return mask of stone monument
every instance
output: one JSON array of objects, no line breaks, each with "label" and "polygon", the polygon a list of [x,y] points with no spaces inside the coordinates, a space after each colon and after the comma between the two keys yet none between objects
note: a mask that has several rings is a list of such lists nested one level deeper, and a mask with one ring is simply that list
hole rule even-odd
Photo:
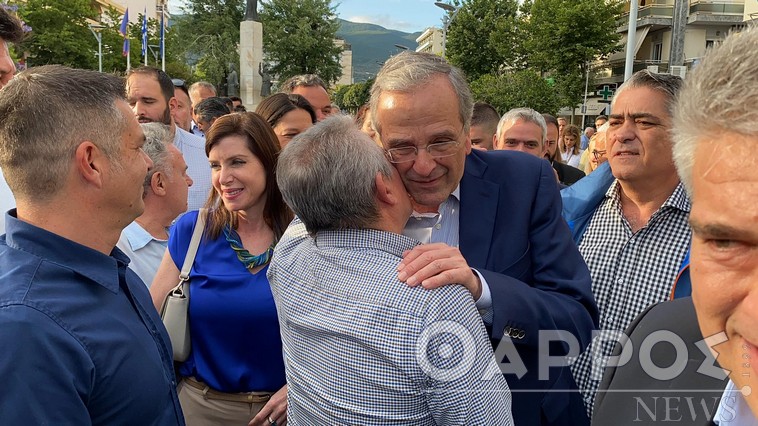
[{"label": "stone monument", "polygon": [[240,42],[239,46],[240,62],[240,71],[239,75],[240,91],[240,96],[242,100],[242,104],[246,107],[248,111],[253,111],[261,100],[262,78],[259,72],[263,58],[262,29],[262,24],[259,20],[257,9],[257,0],[247,0],[245,15],[244,20],[240,24]]}]

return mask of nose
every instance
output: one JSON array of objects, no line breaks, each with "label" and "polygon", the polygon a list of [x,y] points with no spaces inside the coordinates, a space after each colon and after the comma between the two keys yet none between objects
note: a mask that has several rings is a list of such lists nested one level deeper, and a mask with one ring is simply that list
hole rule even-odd
[{"label": "nose", "polygon": [[624,143],[633,140],[636,136],[634,122],[633,120],[625,119],[622,123],[608,130],[607,134],[613,142],[620,142]]},{"label": "nose", "polygon": [[429,176],[435,168],[437,163],[435,159],[428,153],[426,149],[418,149],[418,153],[416,158],[413,163],[413,170],[420,176]]},{"label": "nose", "polygon": [[319,109],[316,111],[317,122],[323,121],[327,116]]},{"label": "nose", "polygon": [[14,63],[10,57],[8,51],[7,46],[4,41],[0,48],[0,88],[4,87],[12,78],[14,76],[16,68]]},{"label": "nose", "polygon": [[145,150],[140,149],[140,150],[143,160],[145,163],[147,167],[147,169],[149,169],[153,167],[153,162],[150,158],[144,151]]},{"label": "nose", "polygon": [[230,184],[233,180],[233,174],[231,171],[231,169],[227,167],[221,166],[219,172],[218,170],[219,176],[219,183],[222,185],[226,185]]},{"label": "nose", "polygon": [[188,186],[189,187],[191,187],[193,184],[194,183],[192,179],[189,175],[188,176],[187,174],[185,179]]}]

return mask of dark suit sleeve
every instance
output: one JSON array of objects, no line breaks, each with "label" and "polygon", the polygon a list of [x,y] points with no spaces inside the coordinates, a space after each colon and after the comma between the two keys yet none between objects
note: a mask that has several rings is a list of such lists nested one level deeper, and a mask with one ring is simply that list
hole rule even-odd
[{"label": "dark suit sleeve", "polygon": [[[561,202],[558,188],[551,166],[542,160],[537,188],[533,195],[528,227],[528,247],[523,256],[512,264],[499,271],[477,269],[487,280],[492,295],[493,311],[492,338],[498,340],[506,333],[517,334],[516,345],[538,346],[539,330],[560,330],[568,332],[577,338],[581,351],[589,345],[592,331],[598,323],[598,313],[591,291],[591,281],[589,271],[572,239],[567,226],[561,217]],[[507,220],[507,215],[500,213],[498,220]]]}]

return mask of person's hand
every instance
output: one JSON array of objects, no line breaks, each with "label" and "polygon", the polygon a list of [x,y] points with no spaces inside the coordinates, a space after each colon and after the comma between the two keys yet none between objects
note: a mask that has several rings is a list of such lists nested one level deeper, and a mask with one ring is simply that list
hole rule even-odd
[{"label": "person's hand", "polygon": [[411,250],[403,253],[403,259],[398,267],[398,280],[406,283],[411,286],[420,285],[428,290],[450,284],[462,284],[470,291],[475,301],[479,299],[482,291],[481,282],[477,274],[471,269],[458,248],[442,243],[431,243],[417,246]]},{"label": "person's hand", "polygon": [[257,415],[250,421],[248,426],[286,426],[287,422],[287,384],[280,389],[280,390],[275,393]]}]

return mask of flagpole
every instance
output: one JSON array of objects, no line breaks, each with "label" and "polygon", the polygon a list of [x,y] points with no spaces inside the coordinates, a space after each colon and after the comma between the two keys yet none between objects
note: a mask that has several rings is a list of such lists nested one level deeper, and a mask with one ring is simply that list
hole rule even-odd
[{"label": "flagpole", "polygon": [[128,45],[127,56],[127,61],[126,70],[127,74],[129,72],[131,68],[130,59],[130,42]]}]

